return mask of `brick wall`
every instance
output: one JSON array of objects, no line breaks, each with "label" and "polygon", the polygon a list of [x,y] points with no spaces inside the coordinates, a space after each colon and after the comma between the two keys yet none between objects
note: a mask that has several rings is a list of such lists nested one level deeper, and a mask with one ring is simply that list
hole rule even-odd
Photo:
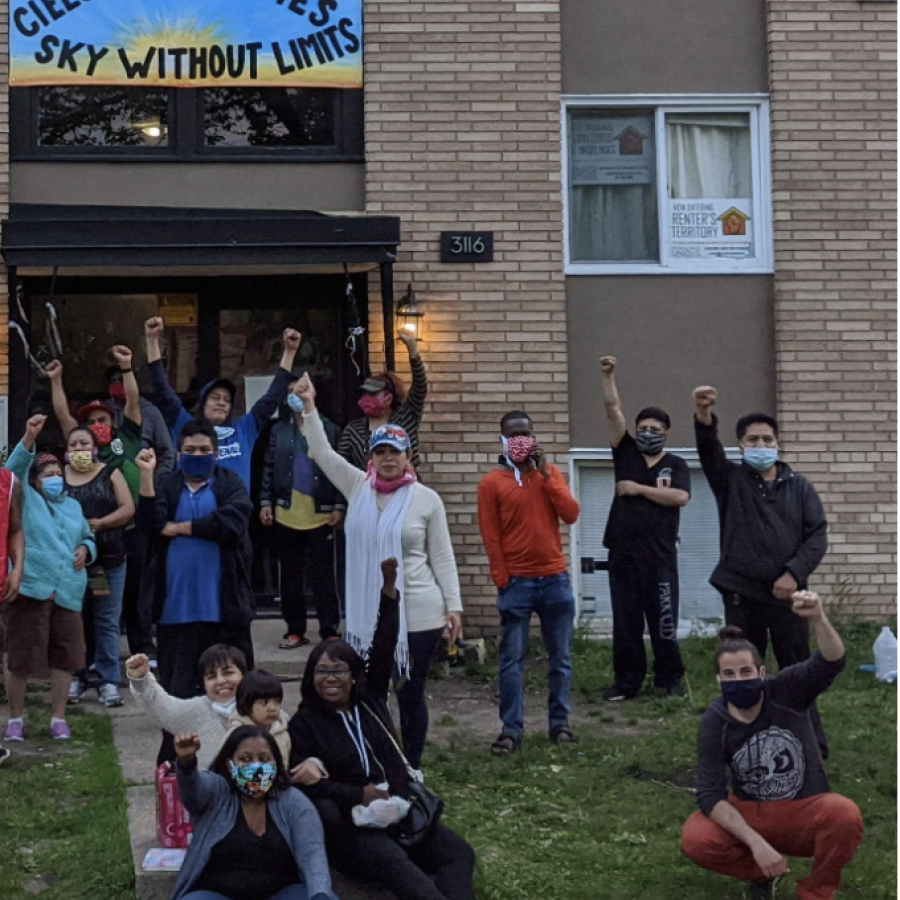
[{"label": "brick wall", "polygon": [[[556,463],[564,468],[568,441],[566,332],[560,182],[560,3],[501,0],[370,0],[366,4],[366,106],[367,212],[402,217],[403,241],[395,273],[398,296],[410,280],[426,314],[422,350],[432,387],[421,433],[424,480],[442,493],[456,547],[468,624],[473,632],[496,629],[495,599],[479,537],[476,510],[476,485],[497,459],[500,416],[507,410],[524,407],[533,417],[537,433]],[[453,229],[494,231],[495,262],[487,264],[444,265],[439,262],[439,232]],[[374,292],[369,300],[372,348],[380,343],[380,298]]]},{"label": "brick wall", "polygon": [[813,584],[842,596],[847,608],[882,617],[896,611],[895,511],[896,443],[894,245],[896,168],[895,155],[896,74],[895,3],[830,0],[768,0],[768,30],[772,103],[776,272],[775,285],[779,412],[792,460],[819,487],[829,515],[831,549]]}]

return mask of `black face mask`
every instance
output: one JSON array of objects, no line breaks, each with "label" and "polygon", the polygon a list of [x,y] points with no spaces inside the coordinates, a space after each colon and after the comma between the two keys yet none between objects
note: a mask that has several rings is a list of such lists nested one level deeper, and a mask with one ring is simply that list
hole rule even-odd
[{"label": "black face mask", "polygon": [[667,435],[648,431],[639,431],[636,435],[635,439],[638,450],[645,455],[652,456],[661,452],[667,440]]},{"label": "black face mask", "polygon": [[725,701],[742,710],[750,709],[758,703],[762,695],[763,687],[763,678],[758,678],[733,681],[722,681],[720,687]]}]

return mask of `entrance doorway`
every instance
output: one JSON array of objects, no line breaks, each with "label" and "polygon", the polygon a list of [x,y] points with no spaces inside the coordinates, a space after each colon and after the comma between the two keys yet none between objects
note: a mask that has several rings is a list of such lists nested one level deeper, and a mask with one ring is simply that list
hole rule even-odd
[{"label": "entrance doorway", "polygon": [[[141,390],[151,399],[142,324],[150,316],[161,315],[167,320],[163,350],[169,379],[187,409],[193,409],[203,384],[216,377],[227,377],[237,385],[235,416],[242,415],[265,390],[279,364],[283,329],[293,326],[304,335],[294,372],[308,371],[316,381],[321,410],[341,427],[357,415],[358,385],[366,373],[365,340],[358,338],[354,354],[347,345],[350,327],[366,324],[367,275],[350,275],[351,293],[344,275],[297,275],[171,278],[59,277],[54,285],[47,277],[21,277],[20,306],[29,321],[31,352],[43,365],[50,361],[49,343],[45,337],[51,306],[56,312],[67,396],[73,409],[94,398],[108,396],[102,372],[113,362],[107,353],[113,344],[124,343],[132,347]],[[28,416],[36,412],[52,413],[48,383],[29,368],[19,338],[11,334],[10,443],[18,442]],[[258,525],[258,494],[265,452],[272,423],[261,433],[254,451],[250,490],[254,508],[250,534],[254,545],[254,586],[260,606],[270,605],[277,591],[277,576],[270,560],[268,533]],[[40,446],[59,453],[64,442],[59,427],[44,429]]]}]

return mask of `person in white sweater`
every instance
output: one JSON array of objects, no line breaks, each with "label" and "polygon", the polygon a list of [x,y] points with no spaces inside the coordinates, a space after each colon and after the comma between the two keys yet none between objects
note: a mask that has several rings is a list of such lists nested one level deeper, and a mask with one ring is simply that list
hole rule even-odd
[{"label": "person in white sweater", "polygon": [[409,678],[397,692],[404,751],[412,767],[419,769],[428,727],[428,713],[425,689],[430,661],[443,635],[451,644],[462,634],[462,606],[457,569],[443,502],[437,493],[418,482],[411,460],[411,445],[406,431],[391,422],[374,430],[370,437],[368,470],[362,471],[349,463],[331,448],[315,406],[315,388],[306,372],[293,388],[303,407],[303,431],[318,466],[347,500],[346,535],[346,640],[365,658],[372,644],[382,587],[381,561],[392,556],[399,560],[398,583],[402,586],[401,621],[396,657],[398,671]]},{"label": "person in white sweater", "polygon": [[173,734],[196,732],[202,743],[197,757],[202,768],[207,768],[215,758],[227,734],[230,716],[236,709],[235,695],[238,687],[247,671],[246,659],[240,649],[217,643],[201,654],[198,664],[203,676],[205,695],[184,699],[172,696],[159,684],[150,670],[149,659],[144,653],[135,655],[126,660],[126,670],[132,695],[142,708],[154,716],[162,729]]}]

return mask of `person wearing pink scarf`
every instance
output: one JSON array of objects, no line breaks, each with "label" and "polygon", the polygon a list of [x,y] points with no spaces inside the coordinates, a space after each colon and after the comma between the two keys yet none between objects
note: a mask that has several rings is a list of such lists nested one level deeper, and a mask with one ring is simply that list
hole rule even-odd
[{"label": "person wearing pink scarf", "polygon": [[437,493],[418,482],[412,463],[409,436],[401,426],[389,423],[374,429],[369,442],[369,459],[366,472],[354,467],[330,447],[315,406],[315,388],[306,373],[293,388],[303,402],[303,430],[317,464],[347,500],[346,537],[346,640],[365,658],[370,649],[376,625],[382,583],[381,560],[394,556],[399,562],[397,582],[401,589],[400,630],[395,658],[398,670],[409,679],[397,692],[405,754],[413,767],[419,769],[428,727],[425,685],[430,661],[443,635],[452,643],[461,635],[462,607],[457,569],[443,502]]}]

